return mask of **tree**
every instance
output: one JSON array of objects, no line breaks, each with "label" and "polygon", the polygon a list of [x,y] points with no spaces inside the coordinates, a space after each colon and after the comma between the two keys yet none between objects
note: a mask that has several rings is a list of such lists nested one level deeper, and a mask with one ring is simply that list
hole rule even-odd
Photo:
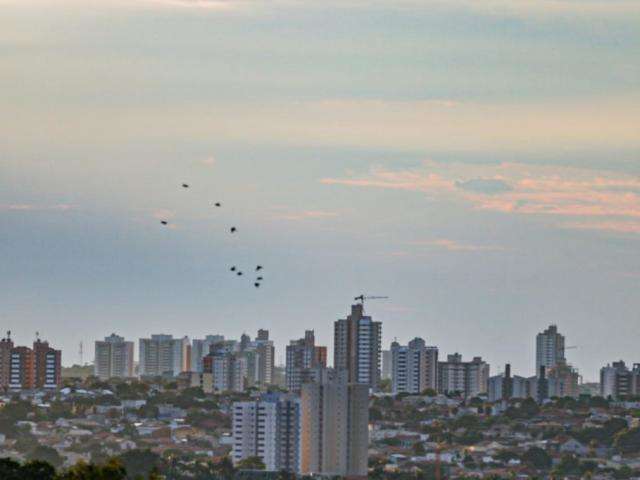
[{"label": "tree", "polygon": [[134,478],[139,477],[146,478],[160,465],[160,457],[159,455],[148,450],[133,449],[126,452],[119,456],[118,459],[126,470],[127,478]]},{"label": "tree", "polygon": [[425,453],[425,448],[423,443],[419,441],[419,442],[414,443],[412,447],[414,455],[419,456],[423,456]]},{"label": "tree", "polygon": [[244,459],[238,462],[238,469],[243,470],[265,470],[266,466],[260,457],[256,456],[252,456]]},{"label": "tree", "polygon": [[51,447],[43,445],[38,445],[29,452],[26,456],[28,460],[32,461],[36,461],[46,462],[50,464],[55,468],[59,468],[63,463],[64,461],[57,451],[57,450]]},{"label": "tree", "polygon": [[21,465],[13,459],[7,458],[0,458],[0,477],[4,480],[22,480],[21,469]]},{"label": "tree", "polygon": [[522,457],[522,461],[526,464],[536,469],[541,470],[548,470],[552,465],[552,460],[546,451],[538,447],[532,447],[524,453]]},{"label": "tree", "polygon": [[614,443],[615,448],[621,452],[627,454],[636,453],[640,453],[640,428],[636,427],[620,433],[616,436]]},{"label": "tree", "polygon": [[49,463],[35,460],[37,461],[31,461],[24,464],[21,469],[21,480],[53,480],[56,476],[55,468]]},{"label": "tree", "polygon": [[79,462],[75,465],[63,473],[57,478],[60,480],[123,480],[127,478],[126,471],[122,464],[116,460],[113,459],[103,465],[89,464],[83,462]]}]

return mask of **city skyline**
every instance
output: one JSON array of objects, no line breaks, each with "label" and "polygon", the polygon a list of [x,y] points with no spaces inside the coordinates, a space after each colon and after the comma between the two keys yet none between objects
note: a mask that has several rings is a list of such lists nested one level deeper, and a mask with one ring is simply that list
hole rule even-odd
[{"label": "city skyline", "polygon": [[[4,260],[0,275],[0,328],[12,331],[17,344],[31,344],[37,330],[63,353],[64,364],[78,363],[78,344],[83,341],[85,362],[93,358],[93,342],[114,332],[134,342],[155,332],[197,338],[216,333],[235,338],[267,327],[275,342],[277,364],[283,361],[287,343],[311,329],[333,359],[332,323],[348,314],[349,300],[363,292],[391,297],[367,303],[367,312],[383,324],[383,348],[419,337],[439,348],[441,358],[459,351],[466,359],[479,355],[495,368],[510,362],[516,375],[533,375],[536,334],[555,323],[572,348],[566,358],[587,380],[597,380],[601,366],[622,359],[633,365],[639,336],[640,160],[638,69],[640,5],[630,1],[468,1],[341,2],[137,0],[89,1],[1,0],[0,46],[6,54],[0,84],[2,139],[0,146],[0,251]],[[228,276],[231,264],[252,265],[265,264],[265,283],[256,290]],[[225,234],[230,221],[239,227],[233,240]]]}]

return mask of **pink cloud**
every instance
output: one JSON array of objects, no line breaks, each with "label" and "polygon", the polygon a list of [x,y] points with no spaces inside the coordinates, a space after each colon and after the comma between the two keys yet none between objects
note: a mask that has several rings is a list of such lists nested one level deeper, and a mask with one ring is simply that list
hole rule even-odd
[{"label": "pink cloud", "polygon": [[461,243],[451,239],[446,239],[440,239],[421,241],[411,242],[411,245],[435,247],[441,249],[453,252],[466,252],[489,251],[501,251],[505,249],[499,246],[467,244]]},{"label": "pink cloud", "polygon": [[284,213],[276,215],[275,218],[284,220],[297,221],[301,221],[311,219],[319,219],[337,217],[339,214],[336,212],[331,211],[313,210],[305,210],[300,212],[296,212]]},{"label": "pink cloud", "polygon": [[73,205],[67,204],[39,205],[35,204],[0,204],[0,211],[32,211],[36,212],[41,211],[68,211],[77,208]]},{"label": "pink cloud", "polygon": [[357,177],[351,175],[346,178],[326,178],[319,180],[324,184],[370,188],[393,189],[421,192],[451,200],[464,200],[474,209],[526,215],[546,215],[576,217],[613,217],[640,218],[640,179],[621,173],[589,170],[573,167],[560,167],[506,163],[491,165],[441,164],[426,160],[421,168],[406,170],[372,169],[368,174]]}]

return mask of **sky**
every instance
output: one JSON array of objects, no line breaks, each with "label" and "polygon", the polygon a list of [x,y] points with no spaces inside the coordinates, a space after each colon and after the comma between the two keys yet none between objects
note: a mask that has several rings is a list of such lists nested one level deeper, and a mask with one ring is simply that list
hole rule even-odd
[{"label": "sky", "polygon": [[[0,0],[0,330],[11,330],[18,343],[30,343],[37,332],[63,351],[63,364],[78,363],[80,342],[84,342],[84,361],[93,359],[93,341],[115,332],[133,340],[158,332],[199,338],[211,333],[231,337],[268,327],[282,362],[285,344],[314,328],[318,342],[331,348],[333,321],[346,315],[355,296],[362,293],[390,297],[366,302],[366,312],[383,322],[384,345],[421,336],[444,356],[455,352],[487,359],[495,375],[509,361],[517,375],[534,374],[535,334],[554,323],[567,338],[569,360],[588,381],[597,379],[600,366],[615,360],[639,362],[640,312],[640,2],[633,0],[295,0]],[[249,271],[257,263],[264,265],[264,285],[255,290],[251,274],[239,279],[228,271],[232,264]]]}]

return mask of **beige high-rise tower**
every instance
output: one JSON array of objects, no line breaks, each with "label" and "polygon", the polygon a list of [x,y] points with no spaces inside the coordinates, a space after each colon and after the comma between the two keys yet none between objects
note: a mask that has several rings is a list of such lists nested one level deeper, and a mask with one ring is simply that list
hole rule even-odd
[{"label": "beige high-rise tower", "polygon": [[382,328],[381,322],[374,322],[370,316],[364,315],[364,305],[356,304],[351,306],[351,314],[345,319],[337,320],[334,324],[334,367],[338,370],[346,370],[348,374],[347,381],[353,383],[366,384],[373,390],[378,390],[381,374],[381,350]]},{"label": "beige high-rise tower", "polygon": [[318,369],[316,382],[302,384],[301,393],[301,474],[321,474],[354,477],[367,477],[368,431],[368,385],[348,383],[345,371],[337,372],[330,369]]}]

